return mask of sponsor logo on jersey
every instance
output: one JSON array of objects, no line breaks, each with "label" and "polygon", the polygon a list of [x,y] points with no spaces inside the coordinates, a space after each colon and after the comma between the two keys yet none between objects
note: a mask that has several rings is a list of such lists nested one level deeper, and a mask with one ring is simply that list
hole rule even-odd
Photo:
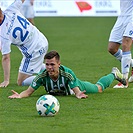
[{"label": "sponsor logo on jersey", "polygon": [[72,80],[71,83],[72,84],[73,84]]},{"label": "sponsor logo on jersey", "polygon": [[36,82],[34,82],[32,84],[34,88],[36,86]]},{"label": "sponsor logo on jersey", "polygon": [[64,85],[62,84],[60,84],[60,87],[64,87]]},{"label": "sponsor logo on jersey", "polygon": [[133,35],[133,30],[130,30],[129,33],[130,36]]},{"label": "sponsor logo on jersey", "polygon": [[57,88],[57,85],[54,85],[54,88]]},{"label": "sponsor logo on jersey", "polygon": [[9,27],[7,34],[9,35],[13,27],[14,21],[15,21],[15,17],[16,13],[13,13],[13,14],[10,26]]}]

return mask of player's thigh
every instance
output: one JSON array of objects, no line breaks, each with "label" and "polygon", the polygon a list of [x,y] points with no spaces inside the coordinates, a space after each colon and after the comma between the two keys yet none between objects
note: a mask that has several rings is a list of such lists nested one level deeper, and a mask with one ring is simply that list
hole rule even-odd
[{"label": "player's thigh", "polygon": [[80,89],[81,88],[82,88],[81,91],[85,91],[84,90],[86,91],[86,94],[93,93],[97,93],[98,91],[98,87],[96,85],[86,81],[82,82]]},{"label": "player's thigh", "polygon": [[123,34],[126,28],[126,25],[129,23],[124,21],[126,20],[124,19],[120,17],[121,18],[118,18],[114,26],[111,31],[109,38],[109,42],[115,42],[121,44],[122,42]]},{"label": "player's thigh", "polygon": [[39,56],[33,56],[32,58],[28,58],[24,57],[23,58],[20,65],[19,70],[19,72],[24,73],[28,75],[30,75],[34,74],[39,73],[43,64],[44,58],[45,53],[44,55],[44,53]]},{"label": "player's thigh", "polygon": [[22,82],[27,78],[31,76],[31,74],[20,72],[18,74],[17,84],[20,85],[22,85]]}]

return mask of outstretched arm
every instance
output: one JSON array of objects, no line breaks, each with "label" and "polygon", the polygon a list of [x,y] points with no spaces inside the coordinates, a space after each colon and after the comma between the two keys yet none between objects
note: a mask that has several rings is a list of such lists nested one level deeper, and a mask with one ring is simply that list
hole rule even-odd
[{"label": "outstretched arm", "polygon": [[3,55],[2,60],[2,65],[4,73],[4,80],[0,85],[0,87],[7,87],[9,83],[10,77],[10,53],[8,54]]},{"label": "outstretched arm", "polygon": [[89,96],[85,94],[85,91],[80,91],[79,87],[76,87],[71,90],[73,90],[75,94],[78,99],[87,98]]},{"label": "outstretched arm", "polygon": [[13,94],[7,98],[13,99],[16,98],[23,98],[28,97],[35,91],[30,85],[27,90],[21,92],[20,94],[13,90],[12,91]]}]

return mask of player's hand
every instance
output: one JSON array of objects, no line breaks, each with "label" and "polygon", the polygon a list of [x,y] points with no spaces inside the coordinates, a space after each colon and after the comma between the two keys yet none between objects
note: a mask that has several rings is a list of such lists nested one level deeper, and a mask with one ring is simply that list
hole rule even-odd
[{"label": "player's hand", "polygon": [[77,94],[76,95],[77,98],[79,99],[83,99],[88,98],[88,95],[85,94],[85,91],[82,91]]},{"label": "player's hand", "polygon": [[0,82],[0,87],[7,87],[9,85],[9,81],[5,81],[1,83]]},{"label": "player's hand", "polygon": [[18,98],[22,98],[19,96],[21,95],[16,92],[17,91],[11,90],[13,94],[7,98],[13,99]]}]

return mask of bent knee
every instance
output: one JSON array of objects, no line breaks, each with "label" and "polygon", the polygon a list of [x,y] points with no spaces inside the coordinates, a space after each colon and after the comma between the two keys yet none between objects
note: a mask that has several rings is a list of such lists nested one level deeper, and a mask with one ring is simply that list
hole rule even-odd
[{"label": "bent knee", "polygon": [[108,52],[113,55],[117,52],[120,46],[120,44],[112,42],[111,41],[108,45]]},{"label": "bent knee", "polygon": [[100,93],[104,92],[103,91],[102,88],[98,89],[99,94]]},{"label": "bent knee", "polygon": [[18,80],[17,79],[17,84],[18,86],[22,86],[22,81]]},{"label": "bent knee", "polygon": [[108,47],[108,52],[113,55],[115,54],[115,51],[112,47]]},{"label": "bent knee", "polygon": [[98,88],[98,92],[101,93],[103,92],[103,90],[101,86],[97,84],[96,84]]}]

